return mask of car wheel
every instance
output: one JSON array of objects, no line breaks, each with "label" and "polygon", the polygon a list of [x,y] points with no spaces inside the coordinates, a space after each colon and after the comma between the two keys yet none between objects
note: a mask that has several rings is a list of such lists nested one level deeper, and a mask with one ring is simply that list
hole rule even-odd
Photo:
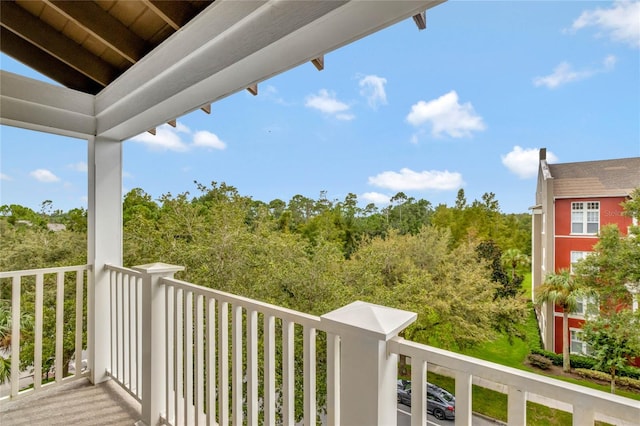
[{"label": "car wheel", "polygon": [[400,403],[402,402],[400,395],[397,395],[397,402]]},{"label": "car wheel", "polygon": [[436,419],[441,420],[445,419],[445,413],[442,409],[438,408],[435,408],[433,412],[433,415]]}]

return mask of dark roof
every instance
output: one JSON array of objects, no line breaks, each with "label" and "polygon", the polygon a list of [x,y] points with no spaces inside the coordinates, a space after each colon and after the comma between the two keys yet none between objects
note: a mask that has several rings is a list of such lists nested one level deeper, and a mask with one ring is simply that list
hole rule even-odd
[{"label": "dark roof", "polygon": [[24,0],[10,1],[2,0],[0,7],[0,48],[2,52],[66,87],[87,93],[96,94],[191,20],[211,4],[213,0],[200,1],[190,0],[142,0],[56,1]]},{"label": "dark roof", "polygon": [[630,194],[634,188],[640,187],[640,157],[570,163],[556,164],[549,164],[550,173],[553,179],[554,195],[557,198],[605,196],[625,196]]}]

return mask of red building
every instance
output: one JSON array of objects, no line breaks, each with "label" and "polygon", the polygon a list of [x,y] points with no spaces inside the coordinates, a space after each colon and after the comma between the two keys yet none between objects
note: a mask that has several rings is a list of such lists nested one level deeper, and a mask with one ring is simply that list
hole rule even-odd
[{"label": "red building", "polygon": [[[548,164],[546,158],[546,148],[541,148],[536,193],[536,204],[532,209],[532,288],[535,299],[535,291],[544,281],[546,274],[572,268],[575,263],[592,251],[602,226],[615,223],[625,236],[633,218],[622,215],[621,203],[628,199],[632,191],[640,186],[640,157],[559,164]],[[545,349],[562,354],[562,310],[557,307],[543,305],[538,312],[539,327]],[[582,300],[578,312],[569,315],[570,353],[586,353],[586,345],[581,339],[580,331],[589,300]]]}]

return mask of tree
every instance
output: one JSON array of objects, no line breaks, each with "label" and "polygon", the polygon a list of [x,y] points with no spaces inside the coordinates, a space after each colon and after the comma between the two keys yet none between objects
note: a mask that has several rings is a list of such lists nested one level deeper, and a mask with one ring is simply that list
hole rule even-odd
[{"label": "tree", "polygon": [[625,309],[618,311],[613,311],[595,316],[587,320],[582,328],[583,337],[592,350],[591,354],[597,361],[595,368],[608,372],[611,377],[610,387],[611,393],[615,393],[615,381],[618,371],[629,363],[632,358],[640,356],[640,334],[637,329],[640,322],[640,311],[634,313],[630,310]]},{"label": "tree", "polygon": [[558,273],[552,273],[547,275],[544,282],[538,289],[536,293],[536,304],[541,305],[544,303],[552,303],[560,307],[563,313],[563,371],[570,372],[569,343],[568,320],[569,314],[574,313],[578,310],[578,304],[579,300],[586,296],[595,296],[595,293],[590,288],[581,286],[570,274],[568,270],[563,270]]},{"label": "tree", "polygon": [[519,249],[508,249],[502,254],[501,259],[502,265],[511,268],[511,281],[515,280],[517,269],[520,267],[528,266],[530,262],[529,257],[521,253]]}]

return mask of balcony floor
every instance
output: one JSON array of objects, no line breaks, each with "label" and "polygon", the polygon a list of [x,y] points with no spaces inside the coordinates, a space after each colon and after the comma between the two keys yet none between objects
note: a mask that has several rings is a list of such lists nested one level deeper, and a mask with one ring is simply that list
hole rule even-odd
[{"label": "balcony floor", "polygon": [[90,383],[88,379],[80,379],[36,394],[27,396],[11,401],[0,401],[0,425],[5,426],[51,426],[56,425],[73,426],[116,425],[131,426],[140,419],[140,404],[111,380],[95,386]]}]

